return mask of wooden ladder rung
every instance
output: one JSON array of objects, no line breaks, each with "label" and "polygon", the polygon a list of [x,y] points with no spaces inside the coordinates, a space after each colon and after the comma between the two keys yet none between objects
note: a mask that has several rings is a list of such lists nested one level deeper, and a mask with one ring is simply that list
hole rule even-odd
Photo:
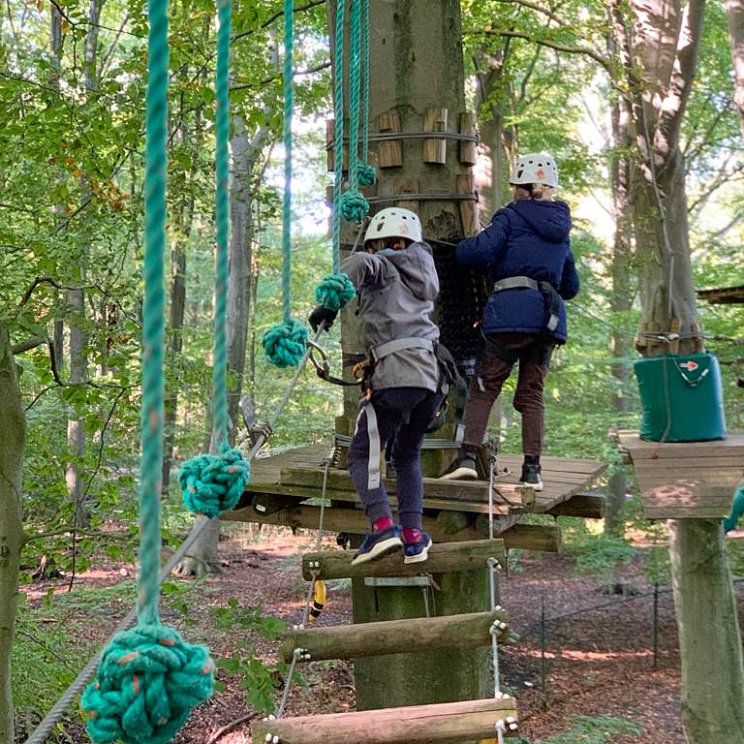
[{"label": "wooden ladder rung", "polygon": [[415,744],[494,738],[499,725],[507,733],[517,729],[517,711],[515,699],[507,695],[492,699],[400,707],[377,710],[263,720],[252,725],[252,739],[255,744],[347,744]]},{"label": "wooden ladder rung", "polygon": [[508,636],[507,614],[500,606],[492,611],[441,616],[382,621],[340,626],[307,628],[297,627],[284,632],[278,653],[287,663],[292,659],[295,649],[299,649],[297,658],[301,661],[313,661],[329,659],[347,659],[399,653],[412,653],[447,647],[471,648],[491,644],[491,627],[496,629],[499,642],[505,642]]},{"label": "wooden ladder rung", "polygon": [[309,581],[315,576],[322,579],[403,576],[417,575],[423,573],[454,572],[468,571],[487,567],[489,558],[493,558],[503,564],[505,560],[505,547],[503,539],[494,539],[443,543],[436,543],[429,549],[428,558],[424,563],[404,564],[400,552],[392,553],[360,565],[352,566],[353,554],[346,551],[329,551],[304,555],[302,562],[303,577]]}]

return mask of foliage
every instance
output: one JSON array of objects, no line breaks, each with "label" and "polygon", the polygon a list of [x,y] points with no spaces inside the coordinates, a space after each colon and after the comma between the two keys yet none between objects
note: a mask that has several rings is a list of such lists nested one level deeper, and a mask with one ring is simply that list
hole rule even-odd
[{"label": "foliage", "polygon": [[[601,744],[612,741],[614,736],[621,735],[639,735],[643,733],[643,728],[633,721],[624,717],[598,716],[594,718],[586,716],[580,716],[575,718],[573,726],[566,732],[549,738],[536,741],[532,744]],[[519,737],[514,740],[515,744],[530,744],[529,740]]]},{"label": "foliage", "polygon": [[218,667],[239,677],[241,689],[246,691],[247,702],[256,709],[268,713],[276,709],[276,691],[286,673],[286,665],[280,662],[269,664],[263,663],[258,655],[254,636],[258,639],[276,640],[287,625],[282,620],[264,615],[261,606],[241,607],[237,599],[230,598],[225,607],[213,609],[211,614],[217,629],[243,630],[238,649],[229,656],[216,659]]}]

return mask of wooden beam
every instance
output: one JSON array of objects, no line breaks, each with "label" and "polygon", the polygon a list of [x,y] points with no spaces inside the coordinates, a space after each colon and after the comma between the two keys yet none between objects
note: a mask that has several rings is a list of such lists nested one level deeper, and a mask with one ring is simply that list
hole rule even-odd
[{"label": "wooden beam", "polygon": [[[498,535],[503,539],[507,549],[515,548],[548,552],[560,552],[561,542],[561,531],[557,525],[541,525],[517,524]],[[480,515],[475,523],[483,522]]]},{"label": "wooden beam", "polygon": [[[244,521],[265,524],[282,525],[297,528],[315,530],[319,529],[320,506],[301,505],[281,510],[272,514],[259,514],[251,507],[227,512],[220,517],[227,521]],[[329,532],[349,532],[355,534],[365,534],[369,529],[369,521],[361,510],[334,506],[325,509],[322,528]],[[436,543],[487,539],[488,534],[487,522],[484,532],[471,527],[454,534],[446,534],[438,527],[436,518],[425,515],[423,519],[423,527]],[[496,534],[501,533],[516,524],[517,516],[502,516],[496,518]],[[513,545],[510,547],[521,547],[521,545]]]},{"label": "wooden beam", "polygon": [[470,648],[490,645],[492,641],[491,629],[495,628],[499,642],[504,643],[508,636],[507,616],[502,609],[484,612],[431,617],[412,618],[329,627],[297,628],[282,633],[278,654],[287,662],[291,661],[296,649],[298,661],[315,661],[333,659],[349,659],[390,654],[422,652],[445,648]]},{"label": "wooden beam", "polygon": [[603,519],[605,514],[606,500],[605,496],[601,494],[585,493],[579,493],[549,509],[547,513],[553,516],[568,516],[595,519]]},{"label": "wooden beam", "polygon": [[502,539],[434,544],[429,551],[427,562],[418,564],[404,564],[399,553],[392,553],[360,565],[351,566],[352,555],[345,551],[334,550],[303,555],[302,564],[303,579],[312,580],[314,572],[319,579],[354,578],[373,576],[378,577],[414,575],[422,573],[457,572],[467,571],[487,567],[489,558],[494,558],[501,563],[505,563],[505,545]]},{"label": "wooden beam", "polygon": [[367,711],[265,720],[252,724],[252,739],[257,743],[269,742],[273,744],[348,744],[352,741],[356,744],[425,744],[431,742],[461,741],[474,739],[493,738],[497,725],[512,733],[517,727],[516,701],[511,696],[505,695],[499,698],[428,705],[418,705]]},{"label": "wooden beam", "polygon": [[[496,518],[495,522],[495,535],[504,540],[505,549],[516,548],[549,552],[559,552],[561,543],[560,528],[556,525],[538,525],[516,524],[516,516]],[[319,529],[320,507],[303,505],[281,510],[272,514],[258,514],[250,508],[227,512],[220,517],[229,521],[241,521],[288,526],[294,528]],[[487,540],[489,535],[488,520],[485,515],[478,515],[475,526],[467,527],[454,534],[446,534],[439,528],[436,518],[425,515],[423,519],[423,527],[431,536],[435,544],[440,543]],[[323,529],[329,532],[349,532],[355,534],[365,534],[369,528],[369,522],[360,510],[335,507],[324,509]]]}]

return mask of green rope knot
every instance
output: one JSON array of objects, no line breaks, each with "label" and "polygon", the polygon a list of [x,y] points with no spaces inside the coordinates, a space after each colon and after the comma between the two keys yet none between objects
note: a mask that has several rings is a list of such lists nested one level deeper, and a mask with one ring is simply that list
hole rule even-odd
[{"label": "green rope knot", "polygon": [[355,296],[356,290],[349,276],[342,272],[326,276],[316,288],[315,293],[316,301],[321,304],[326,308],[333,311],[337,311],[344,308],[347,303]]},{"label": "green rope knot", "polygon": [[279,367],[286,367],[297,366],[305,353],[308,333],[307,328],[296,319],[290,318],[266,331],[262,337],[263,348],[269,362]]},{"label": "green rope knot", "polygon": [[376,181],[376,169],[370,164],[365,162],[358,165],[358,181],[361,186],[373,186]]},{"label": "green rope knot", "polygon": [[121,740],[126,744],[164,744],[169,743],[188,717],[192,708],[212,695],[215,666],[205,646],[186,644],[176,630],[158,624],[138,626],[133,629],[119,633],[113,638],[104,652],[95,681],[88,686],[81,699],[81,707],[88,713],[87,730],[94,742],[113,742]]},{"label": "green rope knot", "polygon": [[250,478],[250,463],[242,455],[238,449],[229,449],[219,455],[204,454],[188,460],[182,464],[179,474],[179,481],[182,491],[184,505],[193,513],[202,514],[210,518],[218,516],[234,507],[239,501]]},{"label": "green rope knot", "polygon": [[365,197],[357,190],[350,189],[342,194],[340,202],[341,215],[348,221],[353,222],[362,222],[369,211],[369,204]]}]

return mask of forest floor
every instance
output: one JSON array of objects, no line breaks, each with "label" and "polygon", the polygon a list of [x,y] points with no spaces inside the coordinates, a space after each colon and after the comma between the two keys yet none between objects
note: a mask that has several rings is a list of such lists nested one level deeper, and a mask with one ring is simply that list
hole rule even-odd
[{"label": "forest floor", "polygon": [[[508,613],[510,629],[520,637],[516,644],[499,647],[499,668],[502,688],[518,698],[520,742],[536,744],[562,733],[561,744],[585,741],[619,744],[677,744],[683,740],[680,722],[680,666],[672,594],[667,586],[658,591],[654,622],[654,595],[636,565],[624,566],[621,575],[624,593],[610,596],[598,577],[577,577],[573,558],[561,555],[522,552],[499,582],[501,603]],[[162,622],[179,628],[189,643],[207,643],[214,658],[228,657],[251,644],[266,665],[276,663],[276,644],[238,626],[215,627],[214,612],[229,607],[261,607],[264,615],[282,618],[290,625],[301,622],[308,589],[300,570],[301,553],[315,551],[315,533],[301,531],[296,535],[283,528],[250,527],[230,527],[219,544],[223,573],[186,588],[179,602],[163,601]],[[239,676],[222,668],[218,671],[219,689],[213,698],[199,706],[173,742],[177,744],[250,744],[250,721],[255,713],[248,702]],[[292,684],[286,703],[286,716],[342,712],[355,709],[352,664],[339,661],[302,666],[304,685]],[[352,613],[348,582],[331,582],[326,603],[317,625],[349,624]],[[81,589],[109,586],[132,574],[132,567],[116,564],[81,575],[76,582]],[[130,608],[118,601],[86,626],[91,641],[103,641]],[[75,712],[67,717],[62,742],[88,741]],[[32,606],[48,592],[50,583],[26,588]],[[595,733],[586,739],[576,717],[593,718]],[[737,588],[740,617],[744,616],[744,594],[740,583]],[[641,728],[643,733],[622,733],[632,722]],[[598,738],[597,721],[610,732]]]}]

